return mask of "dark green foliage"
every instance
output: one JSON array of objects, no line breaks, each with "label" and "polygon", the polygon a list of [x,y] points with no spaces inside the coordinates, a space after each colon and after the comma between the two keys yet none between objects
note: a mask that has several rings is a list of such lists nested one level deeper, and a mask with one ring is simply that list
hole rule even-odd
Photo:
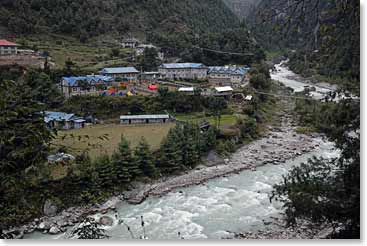
[{"label": "dark green foliage", "polygon": [[181,144],[179,143],[183,140],[179,138],[178,134],[179,128],[177,127],[175,128],[170,130],[167,137],[163,142],[161,146],[159,159],[158,166],[163,173],[174,173],[183,169],[183,164]]},{"label": "dark green foliage", "polygon": [[151,178],[156,178],[158,175],[158,171],[155,166],[155,161],[153,156],[150,150],[150,148],[145,138],[142,138],[139,144],[136,148],[134,154],[134,159],[137,164],[144,175]]},{"label": "dark green foliage", "polygon": [[109,188],[113,186],[115,181],[117,180],[117,176],[113,165],[111,161],[110,160],[109,156],[105,155],[106,156],[101,156],[97,158],[94,162],[95,168],[95,172],[98,178],[97,180],[98,182],[97,186],[101,188],[102,189]]},{"label": "dark green foliage", "polygon": [[70,235],[70,239],[83,239],[87,240],[98,239],[108,239],[109,237],[105,230],[100,228],[100,224],[97,222],[92,218],[87,218],[82,222],[74,229],[73,230]]},{"label": "dark green foliage", "polygon": [[200,131],[197,125],[189,124],[185,124],[182,129],[181,134],[177,136],[179,136],[181,140],[181,151],[182,155],[183,165],[189,168],[193,168],[199,164],[201,155],[200,150],[200,143],[202,140]]},{"label": "dark green foliage", "polygon": [[157,164],[161,171],[169,174],[177,172],[183,169],[191,169],[196,167],[200,162],[201,156],[214,147],[216,143],[216,132],[215,128],[211,128],[206,132],[201,132],[198,126],[193,124],[185,123],[176,126],[175,128],[171,129],[167,137],[162,143],[159,155],[159,160]]},{"label": "dark green foliage", "polygon": [[45,126],[41,112],[45,109],[45,105],[42,104],[37,100],[39,95],[38,92],[33,91],[27,80],[17,82],[5,81],[0,81],[0,111],[2,112],[0,118],[0,173],[5,174],[12,174],[23,171],[30,166],[38,163],[44,161],[48,150],[48,144],[52,138],[52,134]]},{"label": "dark green foliage", "polygon": [[156,49],[154,48],[146,48],[144,51],[143,55],[138,58],[139,66],[140,67],[145,71],[156,71],[161,63],[161,62],[158,57],[158,53]]},{"label": "dark green foliage", "polygon": [[128,142],[122,135],[121,137],[121,141],[118,147],[118,151],[113,154],[112,159],[113,166],[114,166],[117,177],[118,183],[122,184],[126,184],[130,181],[132,177],[136,177],[140,175],[141,173],[140,169],[139,168],[133,160],[131,150]]}]

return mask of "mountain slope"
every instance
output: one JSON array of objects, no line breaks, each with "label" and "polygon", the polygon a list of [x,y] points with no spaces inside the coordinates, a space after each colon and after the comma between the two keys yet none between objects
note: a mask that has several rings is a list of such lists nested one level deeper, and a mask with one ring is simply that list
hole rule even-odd
[{"label": "mountain slope", "polygon": [[223,0],[223,1],[232,11],[240,20],[247,19],[251,13],[255,11],[257,9],[256,8],[260,2],[259,0]]},{"label": "mountain slope", "polygon": [[320,74],[329,77],[353,80],[359,83],[359,74],[360,40],[359,36],[360,24],[360,11],[359,2],[354,0],[322,0],[318,1],[296,0],[262,0],[251,20],[252,29],[263,46],[269,49],[283,48],[294,49],[297,51],[291,55],[291,67],[297,72],[304,73],[305,75]]},{"label": "mountain slope", "polygon": [[172,25],[174,25],[176,30],[185,31],[191,30],[197,33],[205,31],[210,31],[238,26],[238,21],[230,14],[230,10],[223,4],[221,0],[202,0],[200,1],[190,0],[82,0],[78,1],[68,0],[2,0],[0,3],[0,25],[6,27],[10,32],[18,34],[41,33],[50,32],[55,33],[70,34],[78,36],[92,36],[108,33],[123,34],[129,32],[147,31],[159,28],[165,30],[172,31]]},{"label": "mountain slope", "polygon": [[[86,42],[96,37],[112,36],[118,39],[124,36],[136,36],[145,41],[153,43],[163,48],[164,52],[170,57],[177,57],[184,61],[204,62],[215,65],[230,63],[250,64],[260,59],[263,55],[246,28],[240,25],[240,21],[221,0],[90,0],[1,0],[0,5],[0,27],[6,28],[9,33],[21,37],[38,34],[55,34],[63,36],[78,38],[81,42]],[[252,52],[257,55],[242,57],[224,54],[212,53],[201,49],[203,47],[222,51],[246,53]]]}]

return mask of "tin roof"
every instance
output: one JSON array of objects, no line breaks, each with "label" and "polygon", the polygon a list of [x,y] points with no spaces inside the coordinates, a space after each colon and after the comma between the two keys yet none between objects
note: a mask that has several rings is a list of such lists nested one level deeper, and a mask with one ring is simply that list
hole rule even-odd
[{"label": "tin roof", "polygon": [[204,64],[200,63],[171,63],[167,64],[163,64],[159,67],[161,68],[172,69],[188,69],[186,68],[195,69],[206,68],[206,66]]},{"label": "tin roof", "polygon": [[180,92],[194,92],[194,87],[182,87],[184,88],[179,88],[178,92],[179,91]]},{"label": "tin roof", "polygon": [[74,116],[74,114],[70,114],[61,112],[55,112],[47,111],[43,114],[45,114],[44,121],[47,123],[51,121],[71,121]]},{"label": "tin roof", "polygon": [[151,119],[170,119],[170,116],[168,115],[123,115],[125,116],[120,116],[120,120],[137,120],[142,119],[140,120]]},{"label": "tin roof", "polygon": [[139,72],[136,68],[132,67],[114,67],[110,68],[104,68],[101,72],[101,74],[124,74],[135,73],[139,73]]},{"label": "tin roof", "polygon": [[224,86],[226,87],[215,87],[215,90],[220,93],[223,92],[232,92],[233,90],[233,88],[229,86]]},{"label": "tin roof", "polygon": [[88,75],[88,76],[70,77],[64,77],[61,79],[67,82],[69,86],[73,86],[77,85],[77,82],[80,81],[86,81],[89,83],[94,82],[92,81],[97,82],[101,80],[106,83],[109,82],[113,81],[113,78],[108,76],[96,75]]},{"label": "tin roof", "polygon": [[240,75],[245,75],[250,69],[249,67],[241,66],[213,66],[209,67],[209,74],[213,73],[220,74]]},{"label": "tin roof", "polygon": [[4,39],[0,39],[0,46],[17,46],[17,44],[6,40]]}]

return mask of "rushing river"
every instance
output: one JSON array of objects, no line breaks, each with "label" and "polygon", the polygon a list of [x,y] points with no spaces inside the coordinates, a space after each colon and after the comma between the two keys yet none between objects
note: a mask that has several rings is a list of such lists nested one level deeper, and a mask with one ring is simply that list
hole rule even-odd
[{"label": "rushing river", "polygon": [[315,88],[316,90],[311,92],[310,94],[313,98],[318,99],[322,99],[330,92],[336,91],[336,87],[329,84],[323,83],[325,84],[312,84],[308,81],[300,76],[291,71],[288,67],[284,65],[286,61],[279,64],[275,65],[275,70],[271,72],[271,78],[282,83],[288,87],[292,88],[295,92],[301,92],[305,90],[305,86],[310,86]]},{"label": "rushing river", "polygon": [[[151,197],[139,205],[133,205],[123,202],[121,206],[117,208],[119,218],[115,219],[116,214],[112,212],[107,215],[114,219],[113,226],[105,228],[112,239],[133,239],[124,225],[118,225],[118,219],[123,219],[132,229],[135,239],[143,235],[140,218],[144,216],[146,235],[151,240],[166,239],[179,239],[178,232],[184,239],[218,239],[231,236],[231,232],[243,232],[248,231],[255,232],[259,230],[271,229],[272,224],[266,226],[263,221],[272,221],[272,218],[281,217],[283,212],[282,204],[275,202],[271,203],[269,199],[274,185],[282,181],[282,177],[288,173],[291,168],[305,162],[313,156],[322,156],[326,158],[333,158],[339,156],[333,144],[319,139],[320,147],[313,152],[301,156],[280,165],[269,164],[259,168],[255,171],[244,171],[237,175],[231,175],[225,178],[220,178],[209,181],[203,185],[189,187],[177,190],[162,197]],[[298,81],[296,75],[281,65],[277,65],[277,71],[272,73],[272,78],[281,82],[297,91],[302,91],[307,83],[303,81]],[[54,236],[35,232],[24,237],[30,239],[64,239],[68,233]],[[314,96],[321,96],[331,90],[321,87],[317,87]],[[97,219],[102,215],[96,214]]]},{"label": "rushing river", "polygon": [[[274,184],[279,183],[291,167],[301,164],[314,155],[329,158],[335,157],[339,154],[331,143],[320,140],[320,149],[287,162],[282,165],[267,165],[259,168],[255,171],[245,171],[238,175],[212,180],[203,185],[181,189],[161,197],[155,197],[149,198],[140,205],[133,205],[124,203],[118,208],[119,216],[131,226],[136,238],[144,234],[140,225],[140,216],[144,216],[146,234],[149,239],[178,239],[178,231],[186,239],[218,239],[231,235],[228,231],[233,232],[255,231],[267,228],[262,221],[271,221],[271,217],[280,217],[282,212],[282,205],[276,202],[270,203],[269,198]],[[114,226],[105,228],[113,239],[131,239],[131,235],[123,225],[118,225],[117,220],[114,220]],[[33,239],[65,239],[65,234],[53,236],[36,232],[25,237]],[[115,214],[111,212],[109,216],[115,219]],[[96,215],[97,218],[102,215]]]}]

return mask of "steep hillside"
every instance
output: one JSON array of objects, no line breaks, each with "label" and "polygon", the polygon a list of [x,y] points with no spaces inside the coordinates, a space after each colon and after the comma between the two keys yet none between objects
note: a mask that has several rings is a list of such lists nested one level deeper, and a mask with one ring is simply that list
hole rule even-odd
[{"label": "steep hillside", "polygon": [[67,34],[72,34],[81,37],[98,35],[109,33],[123,34],[127,32],[147,31],[159,28],[170,30],[172,25],[175,25],[176,30],[185,31],[193,30],[198,33],[205,31],[210,31],[238,25],[236,19],[230,15],[230,12],[220,0],[204,0],[200,1],[190,0],[183,0],[179,1],[171,0],[82,0],[78,1],[68,0],[2,0],[0,3],[0,24],[8,28],[9,31],[18,34],[40,33],[47,32]]},{"label": "steep hillside", "polygon": [[224,2],[240,20],[247,19],[251,14],[253,12],[257,9],[256,8],[260,2],[259,0],[223,0]]},{"label": "steep hillside", "polygon": [[[234,63],[249,64],[262,58],[263,54],[245,27],[241,27],[239,21],[221,0],[95,0],[1,0],[0,5],[0,27],[6,28],[7,32],[18,37],[25,37],[46,34],[48,39],[52,34],[62,38],[74,37],[83,43],[87,43],[99,36],[105,39],[112,37],[118,40],[125,36],[136,36],[144,41],[151,42],[163,48],[167,56],[180,58],[185,61],[205,62],[209,64],[217,64]],[[206,48],[229,52],[252,53],[248,56],[243,56],[214,53],[200,48]]]},{"label": "steep hillside", "polygon": [[352,0],[322,0],[318,1],[296,0],[262,0],[251,20],[252,29],[256,36],[263,46],[270,50],[281,48],[287,48],[297,50],[291,54],[291,67],[298,72],[308,75],[319,74],[329,77],[359,81],[359,67],[360,39],[359,35],[360,25],[360,9],[358,1]]}]

